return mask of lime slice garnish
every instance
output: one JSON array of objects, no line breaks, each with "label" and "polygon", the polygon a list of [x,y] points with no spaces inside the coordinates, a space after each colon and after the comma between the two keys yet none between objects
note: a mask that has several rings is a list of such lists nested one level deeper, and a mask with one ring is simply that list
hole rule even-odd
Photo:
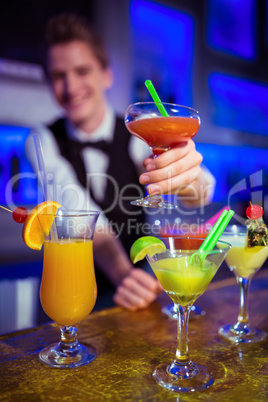
[{"label": "lime slice garnish", "polygon": [[133,244],[130,251],[130,258],[133,264],[144,259],[146,255],[153,256],[154,254],[163,252],[167,249],[166,248],[165,244],[159,239],[155,237],[151,236],[145,236],[136,240]]}]

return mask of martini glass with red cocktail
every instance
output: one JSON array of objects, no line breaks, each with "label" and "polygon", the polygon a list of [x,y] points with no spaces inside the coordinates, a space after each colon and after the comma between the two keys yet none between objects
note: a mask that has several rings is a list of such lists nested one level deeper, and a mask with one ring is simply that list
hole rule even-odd
[{"label": "martini glass with red cocktail", "polygon": [[[129,106],[125,114],[125,124],[130,133],[142,140],[146,142],[152,151],[154,158],[168,150],[173,148],[190,139],[198,132],[200,125],[200,120],[199,113],[194,109],[184,106],[174,104],[159,102],[139,102]],[[169,208],[177,208],[177,206],[169,203],[164,200],[161,195],[153,195],[130,202],[134,205],[146,207]]]}]

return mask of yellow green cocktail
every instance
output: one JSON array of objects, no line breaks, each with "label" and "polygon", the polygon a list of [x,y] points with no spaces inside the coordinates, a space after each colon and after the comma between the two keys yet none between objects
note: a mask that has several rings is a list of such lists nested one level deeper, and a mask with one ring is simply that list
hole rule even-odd
[{"label": "yellow green cocktail", "polygon": [[217,265],[209,261],[205,260],[202,265],[191,264],[190,257],[181,255],[177,258],[170,258],[162,259],[151,264],[153,270],[159,281],[168,295],[169,295],[173,302],[182,306],[186,306],[187,304],[192,303],[205,291],[218,269]]},{"label": "yellow green cocktail", "polygon": [[151,256],[147,254],[146,258],[166,293],[173,300],[177,314],[178,330],[178,344],[175,358],[171,364],[167,363],[161,364],[157,366],[153,374],[156,381],[162,386],[170,390],[178,392],[190,392],[203,390],[211,386],[214,380],[212,374],[207,368],[192,362],[189,357],[188,348],[188,341],[187,337],[189,314],[194,301],[204,292],[219,268],[230,248],[230,244],[223,242],[218,242],[212,250],[200,251],[199,247],[203,243],[204,239],[187,238],[188,244],[187,250],[179,248],[183,238],[169,237],[159,239],[165,244],[167,249],[163,252],[159,252]]},{"label": "yellow green cocktail", "polygon": [[221,239],[232,244],[232,247],[226,258],[226,261],[231,271],[237,276],[245,278],[249,277],[257,272],[262,266],[264,262],[268,256],[268,247],[257,246],[248,248],[247,245],[247,232],[236,233],[232,233],[226,232],[221,236]]},{"label": "yellow green cocktail", "polygon": [[219,329],[219,334],[224,338],[235,343],[255,343],[264,340],[267,336],[266,332],[251,326],[249,322],[248,309],[248,296],[251,280],[253,276],[262,266],[268,256],[268,246],[261,246],[257,245],[252,247],[248,247],[248,234],[246,230],[246,226],[240,226],[232,225],[225,230],[221,237],[222,240],[228,242],[233,245],[226,258],[226,261],[230,269],[234,274],[239,285],[240,293],[239,312],[237,321],[234,325],[228,324]]}]

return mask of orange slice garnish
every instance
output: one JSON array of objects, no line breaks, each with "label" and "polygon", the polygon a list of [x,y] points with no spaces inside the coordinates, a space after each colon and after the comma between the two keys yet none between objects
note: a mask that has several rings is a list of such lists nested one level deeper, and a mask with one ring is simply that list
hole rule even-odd
[{"label": "orange slice garnish", "polygon": [[[56,214],[57,210],[61,205],[54,201],[45,201],[34,208],[30,211],[24,223],[22,235],[24,241],[26,245],[30,248],[37,250],[41,249],[45,239],[45,235],[48,235],[54,219],[53,215]],[[49,214],[47,215],[38,215],[42,213],[43,214]]]}]

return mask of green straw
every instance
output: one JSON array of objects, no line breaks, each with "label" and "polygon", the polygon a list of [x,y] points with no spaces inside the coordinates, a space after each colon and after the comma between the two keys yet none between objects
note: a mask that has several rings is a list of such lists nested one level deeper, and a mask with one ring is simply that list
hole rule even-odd
[{"label": "green straw", "polygon": [[234,214],[234,210],[230,210],[228,211],[224,210],[215,224],[202,244],[199,249],[199,251],[204,250],[212,250],[216,244],[226,227],[230,221]]},{"label": "green straw", "polygon": [[[204,251],[213,250],[213,249],[221,236],[226,227],[230,221],[234,214],[234,210],[224,210],[214,225],[206,238],[200,247],[198,251]],[[206,256],[207,253],[203,253],[199,255],[202,260],[204,260]],[[191,264],[192,262],[195,254],[193,254],[190,259]]]},{"label": "green straw", "polygon": [[146,86],[156,105],[159,111],[163,117],[169,117],[169,116],[158,95],[150,79],[145,81],[145,86]]}]

